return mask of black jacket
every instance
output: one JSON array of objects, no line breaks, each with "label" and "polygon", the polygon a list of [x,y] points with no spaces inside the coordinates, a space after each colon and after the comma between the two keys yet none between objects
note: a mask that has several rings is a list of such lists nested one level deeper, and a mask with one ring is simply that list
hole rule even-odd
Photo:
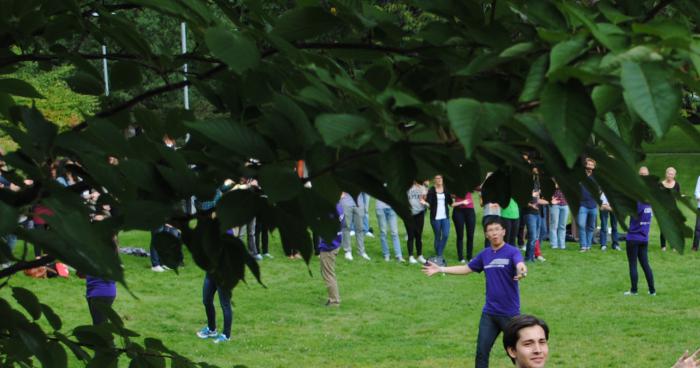
[{"label": "black jacket", "polygon": [[[437,210],[437,193],[435,187],[431,187],[427,194],[427,201],[430,206],[430,220],[434,220],[436,216]],[[446,218],[449,218],[449,213],[450,205],[452,204],[453,200],[452,196],[444,186],[443,188],[443,192],[445,195],[445,210]]]}]

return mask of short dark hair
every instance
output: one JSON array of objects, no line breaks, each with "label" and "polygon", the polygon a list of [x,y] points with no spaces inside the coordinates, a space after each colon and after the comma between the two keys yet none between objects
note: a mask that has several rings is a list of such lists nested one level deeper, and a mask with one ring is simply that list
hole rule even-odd
[{"label": "short dark hair", "polygon": [[[520,337],[518,332],[522,329],[535,326],[539,326],[544,330],[546,339],[549,340],[549,329],[545,321],[532,315],[519,315],[511,319],[504,330],[503,341],[504,348],[509,357],[508,350],[509,347],[515,349],[517,342]],[[515,359],[511,357],[511,361],[515,364]]]},{"label": "short dark hair", "polygon": [[505,229],[505,225],[501,217],[499,216],[495,216],[486,220],[484,224],[484,232],[486,232],[486,231],[490,225],[494,224],[498,224],[504,229]]}]

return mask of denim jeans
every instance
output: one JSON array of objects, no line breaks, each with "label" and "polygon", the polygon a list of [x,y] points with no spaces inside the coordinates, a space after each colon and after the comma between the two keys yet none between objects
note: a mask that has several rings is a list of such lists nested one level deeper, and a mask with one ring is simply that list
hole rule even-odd
[{"label": "denim jeans", "polygon": [[[366,193],[362,192],[358,195],[363,198],[362,200],[364,204],[363,209],[361,216],[362,230],[361,228],[363,234],[369,232],[369,208],[370,196]],[[353,217],[351,220],[351,229],[358,233],[361,231],[358,228],[357,223]]]},{"label": "denim jeans", "polygon": [[566,205],[550,205],[550,227],[549,231],[550,235],[550,242],[553,248],[565,249],[566,231],[566,225],[568,217],[569,207]]},{"label": "denim jeans", "polygon": [[608,222],[608,218],[610,219],[611,233],[612,246],[615,247],[619,246],[618,236],[617,221],[616,217],[614,213],[609,211],[600,211],[600,220],[601,224],[600,239],[601,248],[602,247],[607,245],[607,236]]},{"label": "denim jeans", "polygon": [[489,367],[489,355],[495,341],[498,336],[504,329],[513,316],[500,316],[482,313],[480,320],[479,325],[475,363],[475,368],[485,368]]},{"label": "denim jeans", "polygon": [[385,208],[383,209],[377,209],[376,212],[380,234],[380,241],[383,255],[386,257],[390,256],[390,252],[388,248],[387,239],[387,224],[390,231],[393,244],[395,257],[402,258],[401,246],[399,240],[397,218],[397,216],[394,210],[390,208]]},{"label": "denim jeans", "polygon": [[431,218],[431,224],[435,235],[434,240],[434,245],[435,251],[437,256],[442,257],[447,241],[449,235],[450,227],[450,222],[448,218],[437,220]]},{"label": "denim jeans", "polygon": [[590,249],[592,242],[595,229],[598,212],[598,208],[587,208],[582,205],[579,209],[577,220],[577,224],[579,229],[579,239],[580,245],[582,249]]},{"label": "denim jeans", "polygon": [[223,312],[224,326],[223,333],[225,336],[230,338],[233,315],[231,304],[231,292],[217,286],[209,274],[206,274],[204,279],[203,288],[203,302],[207,319],[208,328],[212,331],[216,331],[216,314],[213,302],[214,298],[214,294],[218,292],[219,296],[219,301]]},{"label": "denim jeans", "polygon": [[534,254],[535,248],[535,244],[539,238],[540,229],[540,225],[541,218],[538,213],[525,213],[525,219],[527,231],[527,241],[525,257],[525,261],[534,261],[535,257]]},{"label": "denim jeans", "polygon": [[[345,252],[352,252],[351,245],[351,238],[350,233],[353,223],[360,223],[362,220],[362,215],[364,212],[364,208],[353,206],[343,206],[343,214],[342,229],[341,246]],[[364,238],[364,232],[355,232],[358,250],[360,254],[365,253]]]},{"label": "denim jeans", "polygon": [[627,241],[627,249],[626,249],[628,261],[631,286],[630,291],[636,293],[638,289],[637,288],[638,281],[637,260],[638,260],[643,269],[650,293],[655,293],[653,273],[648,260],[648,243],[635,241]]},{"label": "denim jeans", "polygon": [[700,243],[700,208],[697,209],[696,222],[694,231],[694,235],[692,249],[697,251]]}]

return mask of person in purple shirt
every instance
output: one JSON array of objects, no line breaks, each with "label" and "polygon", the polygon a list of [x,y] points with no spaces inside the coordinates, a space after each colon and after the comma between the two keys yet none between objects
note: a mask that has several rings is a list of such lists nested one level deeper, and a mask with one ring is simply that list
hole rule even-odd
[{"label": "person in purple shirt", "polygon": [[115,281],[107,280],[87,275],[86,278],[86,297],[93,324],[93,325],[97,325],[107,321],[106,310],[110,309],[116,297],[117,292]]},{"label": "person in purple shirt", "polygon": [[[338,232],[335,238],[330,241],[328,241],[321,239],[319,244],[320,256],[319,254],[321,273],[327,288],[328,294],[328,298],[325,305],[329,307],[336,307],[340,305],[340,299],[335,271],[335,261],[342,241],[341,232]],[[336,210],[341,224],[342,224],[344,215],[343,208],[340,203],[337,203]]]},{"label": "person in purple shirt", "polygon": [[491,245],[482,251],[466,265],[461,265],[449,267],[441,267],[434,263],[428,261],[422,269],[426,275],[431,276],[438,272],[457,275],[467,275],[473,272],[484,272],[486,281],[486,297],[479,325],[475,363],[476,368],[488,367],[490,351],[497,337],[505,328],[511,318],[520,314],[520,301],[518,281],[527,276],[527,270],[521,253],[517,247],[504,243],[505,227],[500,217],[495,217],[487,220],[485,224],[485,234]]},{"label": "person in purple shirt", "polygon": [[[648,245],[650,228],[652,217],[652,208],[648,203],[637,202],[637,214],[630,219],[629,231],[626,238],[627,248],[627,254],[631,286],[630,290],[625,292],[624,295],[637,295],[638,291],[637,286],[638,282],[637,259],[641,265],[647,282],[649,295],[656,296],[653,273],[648,260]],[[648,176],[650,171],[644,166],[639,169],[639,175],[644,176]]]}]

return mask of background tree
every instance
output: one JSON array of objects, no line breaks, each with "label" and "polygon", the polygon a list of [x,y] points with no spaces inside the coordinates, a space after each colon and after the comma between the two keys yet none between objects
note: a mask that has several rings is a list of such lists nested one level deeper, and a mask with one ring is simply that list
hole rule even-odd
[{"label": "background tree", "polygon": [[[337,219],[330,215],[341,191],[366,192],[390,204],[403,219],[408,216],[405,192],[413,180],[442,173],[449,186],[472,189],[488,169],[497,171],[487,183],[497,202],[505,205],[511,195],[526,202],[530,169],[520,153],[533,152],[548,175],[556,177],[570,202],[577,207],[583,174],[580,157],[591,156],[599,162],[597,178],[621,218],[634,211],[636,200],[650,202],[671,245],[681,245],[689,230],[677,205],[695,206],[658,190],[655,179],[636,176],[636,165],[644,158],[643,141],[662,137],[675,125],[700,142],[698,132],[680,115],[682,91],[699,92],[700,46],[696,38],[700,9],[695,1],[457,1],[365,2],[356,0],[275,2],[213,0],[59,1],[6,0],[0,6],[0,115],[9,122],[1,127],[19,148],[3,157],[12,170],[4,174],[17,184],[32,179],[18,191],[0,190],[0,231],[41,246],[48,255],[33,261],[5,251],[2,256],[14,264],[0,273],[8,289],[13,273],[58,258],[85,273],[124,282],[119,258],[111,249],[110,235],[129,229],[151,230],[168,221],[183,229],[183,241],[199,267],[213,274],[218,283],[232,289],[243,277],[246,266],[259,278],[259,268],[239,240],[223,236],[225,230],[258,217],[278,228],[284,246],[298,248],[308,261],[312,248],[310,229],[327,238],[336,233]],[[195,364],[150,339],[142,346],[128,339],[134,336],[113,313],[112,323],[100,328],[78,327],[69,338],[61,332],[60,318],[26,289],[11,289],[26,315],[0,298],[0,357],[4,364],[31,365],[33,356],[44,366],[66,365],[66,348],[82,360],[99,366],[113,364],[123,355],[137,366],[162,365],[168,358],[183,366]],[[111,86],[117,92],[70,129],[60,130],[37,109],[19,104],[20,98],[41,99],[42,95],[15,72],[27,63],[35,63],[41,71],[72,66],[73,73],[64,79],[78,93],[97,96],[103,92],[101,74],[93,62],[102,58],[95,45],[110,44]],[[49,163],[60,157],[71,158],[84,185],[103,191],[101,201],[118,210],[109,220],[91,224],[88,209],[74,189],[61,187],[51,179]],[[239,191],[226,193],[215,209],[217,217],[201,212],[193,222],[181,204],[192,196],[208,199],[226,178],[257,176],[266,194]],[[185,54],[151,36],[159,26],[170,28],[187,22],[192,49]],[[49,230],[26,230],[17,225],[18,216],[29,214],[36,203],[50,207]],[[156,244],[165,264],[176,269],[182,257],[181,244],[174,238]],[[191,112],[174,102],[185,85],[193,87],[207,103]],[[307,162],[311,189],[294,173],[295,160]],[[176,151],[163,147],[163,135],[190,140]],[[36,321],[43,316],[53,330],[44,332]],[[144,133],[127,138],[127,127],[137,127]],[[185,62],[189,67],[186,82],[181,68]],[[114,336],[122,336],[122,344],[115,348]],[[108,157],[118,158],[118,165],[109,164]],[[260,165],[246,165],[253,157]]]}]

